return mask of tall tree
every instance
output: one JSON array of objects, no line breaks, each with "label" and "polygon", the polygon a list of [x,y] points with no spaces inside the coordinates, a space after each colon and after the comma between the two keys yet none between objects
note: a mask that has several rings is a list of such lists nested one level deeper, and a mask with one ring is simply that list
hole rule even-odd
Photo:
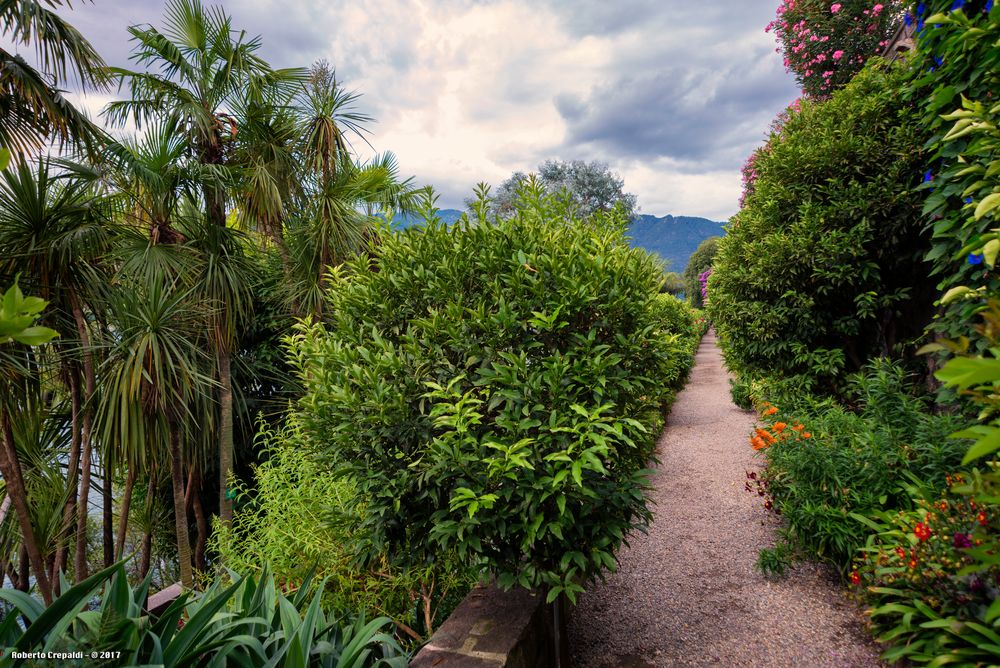
[{"label": "tall tree", "polygon": [[[231,18],[219,7],[204,7],[199,0],[168,0],[161,31],[152,26],[133,26],[128,29],[135,45],[132,59],[140,65],[157,69],[160,73],[114,68],[108,70],[121,84],[129,87],[131,99],[110,103],[104,112],[112,123],[121,124],[132,118],[137,124],[164,118],[175,125],[189,143],[191,151],[207,171],[202,183],[203,196],[209,222],[222,229],[226,223],[225,179],[220,173],[226,164],[226,152],[238,130],[238,123],[232,112],[232,103],[241,91],[281,85],[294,86],[302,79],[302,70],[273,70],[257,55],[261,42],[259,37],[247,38],[246,33],[233,30]],[[220,421],[218,433],[220,472],[220,519],[224,524],[231,520],[232,502],[227,497],[224,481],[232,475],[233,438],[230,342],[234,333],[226,328],[235,321],[223,294],[214,295],[223,307],[213,325],[217,371],[220,382]]]}]

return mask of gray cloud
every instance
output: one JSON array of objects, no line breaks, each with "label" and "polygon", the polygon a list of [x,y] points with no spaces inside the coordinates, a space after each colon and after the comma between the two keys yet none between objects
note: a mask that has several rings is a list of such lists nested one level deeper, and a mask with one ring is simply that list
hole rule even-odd
[{"label": "gray cloud", "polygon": [[[798,94],[763,28],[773,16],[775,2],[724,0],[710,3],[675,0],[378,0],[367,2],[297,0],[225,0],[235,28],[263,37],[261,54],[276,67],[305,66],[319,58],[329,59],[347,85],[362,92],[361,108],[379,120],[372,140],[379,149],[395,149],[403,171],[438,187],[443,207],[459,205],[478,180],[498,180],[516,169],[532,169],[545,158],[600,159],[633,178],[643,209],[656,213],[727,215],[736,209],[739,164],[764,137],[770,120]],[[129,65],[129,24],[162,24],[164,0],[95,0],[94,4],[74,3],[73,12],[62,12],[113,65]],[[676,199],[663,193],[711,186],[714,210],[676,210],[707,199],[693,194]],[[653,184],[669,182],[683,186],[653,189]]]}]

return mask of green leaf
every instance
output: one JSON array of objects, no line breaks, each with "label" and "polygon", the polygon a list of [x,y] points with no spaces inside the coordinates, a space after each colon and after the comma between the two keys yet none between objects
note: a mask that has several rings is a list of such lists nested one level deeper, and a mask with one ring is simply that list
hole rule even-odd
[{"label": "green leaf", "polygon": [[992,193],[980,201],[975,210],[974,216],[976,220],[979,220],[998,207],[1000,207],[1000,193]]}]

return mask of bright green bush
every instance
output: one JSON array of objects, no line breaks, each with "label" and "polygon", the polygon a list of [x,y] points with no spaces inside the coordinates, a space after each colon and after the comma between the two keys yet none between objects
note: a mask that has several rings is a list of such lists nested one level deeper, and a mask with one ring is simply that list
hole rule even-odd
[{"label": "bright green bush", "polygon": [[[218,580],[203,593],[184,592],[156,619],[143,612],[150,582],[148,577],[137,589],[129,585],[122,563],[93,575],[71,588],[64,582],[65,591],[47,608],[25,593],[11,589],[0,589],[0,598],[11,604],[18,614],[9,613],[0,626],[0,641],[8,651],[82,653],[83,659],[61,658],[59,665],[96,666],[154,666],[172,667],[246,665],[298,668],[305,666],[340,666],[346,668],[405,667],[408,659],[388,631],[390,619],[344,621],[325,613],[320,602],[321,589],[308,580],[288,596],[265,569],[260,578],[238,577],[230,584]],[[0,660],[0,666],[51,665],[51,661],[14,660],[6,650]],[[19,616],[26,621],[25,630],[18,623]]]},{"label": "bright green bush", "polygon": [[877,355],[901,356],[930,319],[935,290],[923,257],[929,247],[929,237],[921,230],[919,193],[912,193],[923,171],[922,142],[917,112],[900,91],[905,72],[870,66],[827,101],[803,101],[799,111],[792,111],[755,160],[756,178],[741,210],[732,220],[721,242],[709,283],[711,319],[717,328],[729,368],[740,374],[778,376],[808,374],[818,381],[817,391],[838,390],[845,375],[861,368],[867,360]]},{"label": "bright green bush", "polygon": [[[476,581],[476,574],[443,555],[426,569],[403,572],[378,559],[369,568],[357,565],[352,549],[365,507],[356,500],[355,485],[311,457],[298,421],[293,416],[279,434],[263,430],[258,441],[267,457],[254,471],[254,485],[234,484],[237,506],[231,526],[218,525],[211,539],[212,547],[227,568],[240,572],[252,572],[268,566],[280,583],[295,588],[312,573],[324,580],[324,602],[330,609],[341,612],[362,611],[387,616],[427,638]],[[424,615],[424,596],[431,609],[429,617]]]},{"label": "bright green bush", "polygon": [[628,247],[621,210],[578,220],[567,202],[528,188],[510,219],[487,221],[488,202],[474,203],[475,217],[446,228],[428,212],[426,226],[381,238],[377,258],[360,258],[334,272],[329,293],[330,326],[305,326],[291,342],[291,351],[307,393],[297,409],[309,437],[329,466],[349,476],[364,512],[355,543],[363,556],[388,555],[392,564],[421,569],[453,550],[468,564],[482,564],[495,572],[501,585],[548,586],[552,597],[582,591],[581,583],[615,565],[615,553],[630,530],[648,522],[646,469],[662,419],[661,407],[675,389],[664,381],[685,345],[654,312],[661,271],[648,253]]},{"label": "bright green bush", "polygon": [[943,489],[948,474],[959,467],[967,444],[948,437],[961,423],[961,418],[930,414],[928,400],[916,394],[901,366],[878,359],[849,381],[848,401],[857,408],[852,411],[828,399],[802,399],[791,405],[772,401],[761,404],[764,424],[751,439],[755,449],[765,452],[766,468],[761,483],[766,486],[766,501],[781,514],[800,553],[825,560],[846,572],[869,534],[869,529],[851,515],[867,516],[877,511],[912,507],[912,502],[905,485],[914,477],[932,489]]}]

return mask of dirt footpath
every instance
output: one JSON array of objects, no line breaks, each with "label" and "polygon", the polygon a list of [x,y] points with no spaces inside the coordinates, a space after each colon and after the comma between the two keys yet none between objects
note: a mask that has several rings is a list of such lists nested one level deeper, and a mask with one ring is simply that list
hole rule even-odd
[{"label": "dirt footpath", "polygon": [[879,651],[863,628],[863,615],[827,571],[812,565],[796,567],[783,581],[771,582],[753,569],[759,548],[773,546],[775,522],[762,508],[761,499],[744,491],[745,473],[759,467],[747,440],[755,415],[739,410],[730,400],[728,380],[714,336],[710,331],[700,347],[690,381],[677,398],[658,446],[661,462],[653,479],[654,520],[648,535],[638,534],[620,555],[620,570],[585,593],[571,619],[570,640],[575,668],[670,666],[790,666],[807,668],[877,666]]}]

